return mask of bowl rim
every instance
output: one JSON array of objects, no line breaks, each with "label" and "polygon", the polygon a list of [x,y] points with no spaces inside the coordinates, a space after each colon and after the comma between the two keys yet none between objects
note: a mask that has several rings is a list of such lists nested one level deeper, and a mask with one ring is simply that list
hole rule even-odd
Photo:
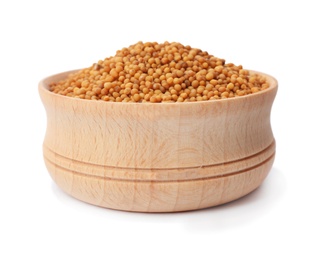
[{"label": "bowl rim", "polygon": [[71,70],[53,74],[44,78],[39,82],[38,87],[39,92],[43,92],[49,95],[68,100],[73,100],[78,102],[95,103],[95,101],[105,103],[103,104],[117,105],[115,106],[122,105],[136,105],[140,104],[142,106],[176,106],[181,105],[181,106],[197,104],[196,105],[215,103],[223,103],[234,102],[235,100],[250,99],[254,97],[265,95],[273,91],[277,93],[278,87],[278,82],[276,78],[266,73],[261,72],[253,70],[247,70],[252,74],[257,74],[266,77],[269,83],[269,87],[267,89],[254,93],[242,96],[224,99],[210,100],[199,101],[185,102],[161,102],[157,103],[145,102],[144,103],[138,102],[112,102],[100,100],[91,100],[72,97],[66,96],[51,92],[48,87],[50,82],[50,78],[59,77],[65,75],[65,77],[71,74],[78,72],[83,69],[78,69],[74,70]]}]

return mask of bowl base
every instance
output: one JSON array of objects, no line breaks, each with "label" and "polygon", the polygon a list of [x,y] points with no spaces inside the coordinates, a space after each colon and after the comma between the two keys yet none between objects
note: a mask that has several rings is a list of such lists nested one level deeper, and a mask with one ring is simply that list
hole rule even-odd
[{"label": "bowl base", "polygon": [[274,159],[274,154],[261,164],[250,169],[223,176],[217,176],[192,180],[166,181],[128,180],[114,179],[109,177],[95,176],[76,172],[59,166],[44,157],[46,165],[53,179],[60,188],[68,194],[75,198],[88,203],[102,207],[118,210],[140,212],[174,212],[187,211],[207,208],[223,204],[237,199],[246,195],[256,189],[264,180],[268,174],[272,166]]}]

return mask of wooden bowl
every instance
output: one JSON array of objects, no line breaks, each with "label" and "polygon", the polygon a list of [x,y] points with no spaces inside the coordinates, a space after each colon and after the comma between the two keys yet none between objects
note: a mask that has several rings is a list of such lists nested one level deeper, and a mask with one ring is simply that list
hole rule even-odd
[{"label": "wooden bowl", "polygon": [[124,103],[84,100],[54,94],[48,90],[49,83],[62,79],[74,71],[69,71],[45,78],[39,85],[39,92],[47,113],[47,129],[43,146],[44,159],[49,172],[59,187],[67,193],[78,199],[98,206],[121,210],[144,212],[169,212],[193,210],[210,207],[237,199],[256,189],[263,181],[271,169],[275,154],[275,142],[270,123],[270,112],[277,90],[277,81],[271,76],[257,72],[264,75],[270,84],[269,89],[250,95],[223,100],[180,103]]}]

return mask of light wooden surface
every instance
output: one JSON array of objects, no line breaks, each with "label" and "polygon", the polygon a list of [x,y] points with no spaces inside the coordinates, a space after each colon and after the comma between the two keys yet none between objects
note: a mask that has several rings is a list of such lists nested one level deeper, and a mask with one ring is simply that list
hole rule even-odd
[{"label": "light wooden surface", "polygon": [[243,97],[214,101],[183,103],[163,103],[159,104],[145,103],[118,103],[82,100],[54,94],[48,91],[48,84],[66,76],[70,71],[43,79],[39,85],[39,92],[47,113],[47,129],[43,147],[45,163],[53,179],[65,192],[83,201],[103,207],[130,211],[161,212],[186,211],[214,206],[231,201],[247,194],[257,188],[263,181],[269,172],[274,160],[275,150],[275,143],[270,124],[270,115],[271,107],[277,91],[277,80],[265,74],[271,86],[267,90]]}]

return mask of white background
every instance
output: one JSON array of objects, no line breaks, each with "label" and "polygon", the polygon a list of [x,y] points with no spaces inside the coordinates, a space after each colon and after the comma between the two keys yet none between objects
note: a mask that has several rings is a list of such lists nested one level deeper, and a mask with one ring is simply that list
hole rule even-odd
[{"label": "white background", "polygon": [[[0,1],[0,107],[1,124],[0,147],[1,154],[0,197],[0,259],[276,259],[323,259],[323,215],[322,210],[323,188],[322,152],[323,72],[323,15],[320,1],[206,1],[202,0],[194,1],[121,1],[33,1]],[[44,165],[42,155],[42,143],[46,128],[46,115],[37,91],[37,84],[42,78],[59,72],[91,66],[94,62],[114,54],[116,50],[140,41],[176,41],[199,48],[235,64],[270,74],[279,80],[279,88],[272,112],[272,125],[277,144],[277,153],[274,165],[268,177],[260,188],[251,194],[237,201],[215,208],[185,213],[159,214],[127,213],[95,207],[76,200],[63,193],[52,181]]]}]

